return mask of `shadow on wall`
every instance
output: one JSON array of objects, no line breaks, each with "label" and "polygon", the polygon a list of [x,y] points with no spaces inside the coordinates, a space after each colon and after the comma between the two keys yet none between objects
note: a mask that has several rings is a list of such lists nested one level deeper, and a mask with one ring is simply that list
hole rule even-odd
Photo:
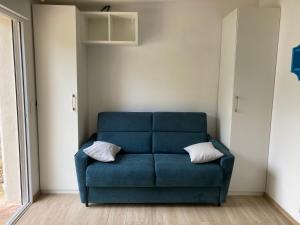
[{"label": "shadow on wall", "polygon": [[216,129],[212,130],[213,129],[209,128],[213,126],[216,127],[216,124],[215,126],[217,118],[213,116],[209,115],[207,115],[207,121],[208,133],[214,137],[217,138],[217,136]]},{"label": "shadow on wall", "polygon": [[276,197],[279,190],[278,189],[278,184],[276,175],[272,172],[272,170],[268,168],[267,177],[266,188],[266,192],[270,197],[271,195],[273,200],[274,196]]},{"label": "shadow on wall", "polygon": [[267,170],[267,162],[264,160],[258,160],[254,158],[249,157],[249,154],[240,149],[237,150],[230,146],[230,150],[235,157],[235,163],[233,171],[231,184],[230,191],[235,192],[239,192],[260,193],[258,194],[264,193],[266,188]]},{"label": "shadow on wall", "polygon": [[217,116],[216,118],[216,130],[215,139],[216,137],[219,141],[220,139],[220,120]]},{"label": "shadow on wall", "polygon": [[[143,7],[140,7],[139,14],[139,45],[144,45],[149,43],[153,43],[155,41],[159,39],[159,34],[163,33],[163,28],[162,24],[163,20],[163,16],[162,11],[157,8],[158,7],[153,4],[149,3],[143,3]],[[144,18],[152,18],[151,20]],[[128,11],[130,11],[130,7],[129,6]],[[125,8],[123,11],[127,11]]]}]

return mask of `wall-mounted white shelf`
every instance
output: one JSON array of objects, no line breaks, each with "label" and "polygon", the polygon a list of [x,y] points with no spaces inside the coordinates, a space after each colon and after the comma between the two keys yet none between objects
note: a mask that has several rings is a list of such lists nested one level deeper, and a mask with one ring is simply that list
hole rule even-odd
[{"label": "wall-mounted white shelf", "polygon": [[138,45],[138,12],[82,12],[83,19],[82,28],[82,42],[86,44],[91,44],[98,45],[96,44],[111,45]]}]

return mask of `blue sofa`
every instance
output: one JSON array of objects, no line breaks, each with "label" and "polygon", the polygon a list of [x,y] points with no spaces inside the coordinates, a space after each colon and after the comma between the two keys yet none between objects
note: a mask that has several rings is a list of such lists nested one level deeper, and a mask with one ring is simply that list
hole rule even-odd
[{"label": "blue sofa", "polygon": [[[234,162],[234,157],[224,145],[207,134],[207,119],[205,113],[170,113],[164,112],[150,113],[128,112],[104,112],[98,114],[98,124],[97,131],[79,150],[75,156],[76,171],[78,180],[81,202],[86,204],[91,203],[215,203],[219,205],[226,200]],[[189,156],[183,148],[192,144],[211,141],[215,147],[225,154],[222,158],[212,162],[201,164],[194,164],[190,162]],[[84,153],[83,149],[91,145],[96,140],[106,141],[121,146],[123,150],[117,155],[115,163],[104,163],[93,160]]]}]

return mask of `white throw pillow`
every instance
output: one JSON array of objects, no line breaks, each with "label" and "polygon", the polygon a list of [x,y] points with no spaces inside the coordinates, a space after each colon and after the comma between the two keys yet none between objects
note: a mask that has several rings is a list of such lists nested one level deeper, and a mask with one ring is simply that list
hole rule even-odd
[{"label": "white throw pillow", "polygon": [[224,154],[219,151],[215,148],[211,142],[203,142],[205,143],[200,143],[192,145],[189,146],[184,148],[189,154],[192,163],[203,163],[213,161],[222,157]]},{"label": "white throw pillow", "polygon": [[95,141],[92,145],[88,147],[83,150],[87,155],[96,160],[103,162],[110,162],[115,161],[115,157],[117,153],[121,150],[121,147],[118,146],[107,142],[97,141]]}]

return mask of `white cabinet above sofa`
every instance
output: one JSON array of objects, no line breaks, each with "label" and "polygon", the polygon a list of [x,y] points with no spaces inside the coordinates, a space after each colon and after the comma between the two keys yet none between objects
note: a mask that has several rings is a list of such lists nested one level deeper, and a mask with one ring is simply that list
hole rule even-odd
[{"label": "white cabinet above sofa", "polygon": [[83,44],[115,44],[138,45],[138,12],[82,12],[82,21],[81,25],[82,39]]}]

